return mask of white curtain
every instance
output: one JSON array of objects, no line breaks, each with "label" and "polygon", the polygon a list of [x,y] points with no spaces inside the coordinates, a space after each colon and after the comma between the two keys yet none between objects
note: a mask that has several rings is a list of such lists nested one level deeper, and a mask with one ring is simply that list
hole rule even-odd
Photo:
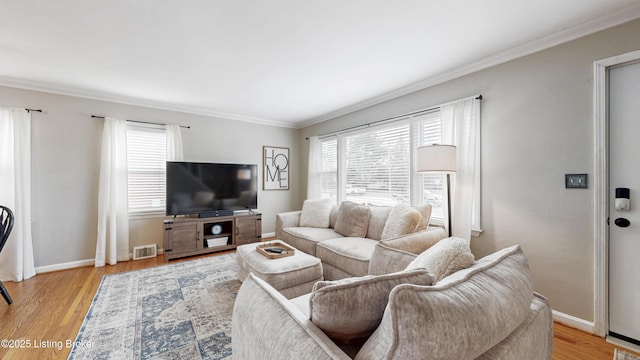
[{"label": "white curtain", "polygon": [[96,267],[103,266],[107,263],[113,265],[120,261],[129,261],[129,234],[128,201],[127,156],[126,121],[107,117],[104,122],[101,157],[98,207],[98,231],[95,262]]},{"label": "white curtain", "polygon": [[35,273],[31,226],[31,114],[23,108],[0,108],[0,204],[10,208],[14,214],[14,227],[0,256],[0,279],[7,281],[20,281],[33,277]]},{"label": "white curtain", "polygon": [[318,136],[313,136],[309,138],[309,148],[307,188],[307,199],[321,199],[321,180],[320,176],[322,168],[321,145]]},{"label": "white curtain", "polygon": [[184,159],[181,132],[180,125],[167,125],[166,128],[166,161],[181,161]]},{"label": "white curtain", "polygon": [[470,240],[472,229],[479,229],[480,221],[480,99],[470,98],[440,106],[442,117],[442,136],[443,144],[452,144],[457,146],[457,172],[451,175],[455,180],[452,192],[452,235],[458,237]]}]

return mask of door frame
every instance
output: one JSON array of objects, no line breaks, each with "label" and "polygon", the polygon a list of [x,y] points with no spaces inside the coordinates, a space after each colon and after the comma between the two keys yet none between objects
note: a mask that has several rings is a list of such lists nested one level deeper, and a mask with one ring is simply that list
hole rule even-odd
[{"label": "door frame", "polygon": [[609,318],[608,314],[609,306],[608,298],[609,288],[608,270],[609,260],[609,227],[607,220],[609,213],[609,118],[608,90],[609,69],[615,67],[633,63],[640,61],[640,50],[631,52],[594,62],[594,182],[594,258],[595,262],[594,277],[594,332],[603,338],[608,335],[609,327]]}]

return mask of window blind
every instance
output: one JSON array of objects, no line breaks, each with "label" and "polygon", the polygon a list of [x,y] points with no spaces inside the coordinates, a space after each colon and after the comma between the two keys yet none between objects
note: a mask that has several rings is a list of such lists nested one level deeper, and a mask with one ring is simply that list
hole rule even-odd
[{"label": "window blind", "polygon": [[340,136],[344,151],[340,154],[342,181],[344,191],[343,195],[344,199],[362,203],[370,203],[378,205],[410,204],[410,127],[408,121],[402,121],[385,126],[381,126],[361,132],[348,134]]},{"label": "window blind", "polygon": [[133,125],[127,125],[128,191],[129,213],[132,214],[165,212],[165,197],[166,189],[165,185],[166,169],[166,132],[164,128]]}]

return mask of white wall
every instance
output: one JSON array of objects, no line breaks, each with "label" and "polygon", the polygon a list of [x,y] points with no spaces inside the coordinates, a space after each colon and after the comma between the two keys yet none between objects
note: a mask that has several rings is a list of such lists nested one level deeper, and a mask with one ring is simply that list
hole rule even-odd
[{"label": "white wall", "polygon": [[[594,274],[593,187],[586,190],[564,189],[564,173],[588,173],[592,179],[594,170],[593,61],[640,49],[640,19],[632,22],[411,94],[347,115],[302,129],[300,138],[317,135],[478,94],[483,94],[482,109],[482,225],[484,232],[480,237],[472,239],[472,249],[477,258],[513,244],[520,244],[529,258],[535,289],[549,298],[555,310],[589,321],[594,320]],[[306,169],[302,169],[302,184],[306,184]],[[308,145],[303,144],[305,154]]]},{"label": "white wall", "polygon": [[[187,125],[192,128],[182,130],[185,157],[187,161],[252,163],[258,165],[261,183],[262,145],[286,147],[291,149],[291,165],[292,173],[289,191],[261,191],[262,185],[258,194],[259,209],[263,214],[263,233],[274,232],[275,213],[298,207],[300,178],[296,175],[299,168],[299,130],[229,120],[87,99],[5,87],[0,87],[0,106],[42,109],[44,113],[32,113],[32,193],[33,223],[32,228],[35,262],[36,267],[54,267],[59,264],[75,262],[94,258],[97,228],[97,207],[100,151],[103,120],[90,118],[92,114],[113,116],[118,118]],[[162,218],[133,220],[130,227],[131,247],[155,242],[162,249]]]}]

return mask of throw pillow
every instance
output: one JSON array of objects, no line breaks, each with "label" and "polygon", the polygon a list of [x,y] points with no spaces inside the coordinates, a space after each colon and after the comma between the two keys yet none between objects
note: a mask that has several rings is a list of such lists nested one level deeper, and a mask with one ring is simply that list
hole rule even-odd
[{"label": "throw pillow", "polygon": [[430,217],[432,212],[432,205],[430,204],[425,204],[425,205],[414,207],[420,212],[421,216],[421,217],[420,221],[417,226],[415,231],[422,231],[427,229],[429,224]]},{"label": "throw pillow", "polygon": [[378,206],[369,204],[371,214],[366,237],[370,239],[381,240],[384,228],[386,221],[389,216],[392,207],[388,206]]},{"label": "throw pillow", "polygon": [[421,214],[415,208],[405,205],[395,205],[392,209],[386,222],[381,236],[381,240],[386,240],[390,239],[414,232],[416,229],[421,219]]},{"label": "throw pillow", "polygon": [[406,270],[410,270],[424,268],[433,275],[436,282],[457,271],[473,265],[474,261],[474,257],[470,250],[468,241],[460,238],[452,237],[441,240],[420,254],[407,266]]},{"label": "throw pillow", "polygon": [[335,281],[320,281],[315,284],[309,300],[311,321],[321,329],[336,342],[343,344],[356,343],[360,340],[365,339],[377,328],[383,316],[388,300],[389,294],[394,287],[400,284],[432,285],[434,279],[425,269],[418,269],[377,276],[370,275],[362,277],[347,278]]},{"label": "throw pillow", "polygon": [[367,232],[370,216],[370,210],[367,206],[348,201],[344,201],[340,206],[334,230],[338,233],[346,237],[365,237]]},{"label": "throw pillow", "polygon": [[317,200],[305,200],[303,204],[302,210],[299,223],[300,227],[305,227],[328,228],[330,224],[330,212],[334,202],[330,199],[321,199]]}]

